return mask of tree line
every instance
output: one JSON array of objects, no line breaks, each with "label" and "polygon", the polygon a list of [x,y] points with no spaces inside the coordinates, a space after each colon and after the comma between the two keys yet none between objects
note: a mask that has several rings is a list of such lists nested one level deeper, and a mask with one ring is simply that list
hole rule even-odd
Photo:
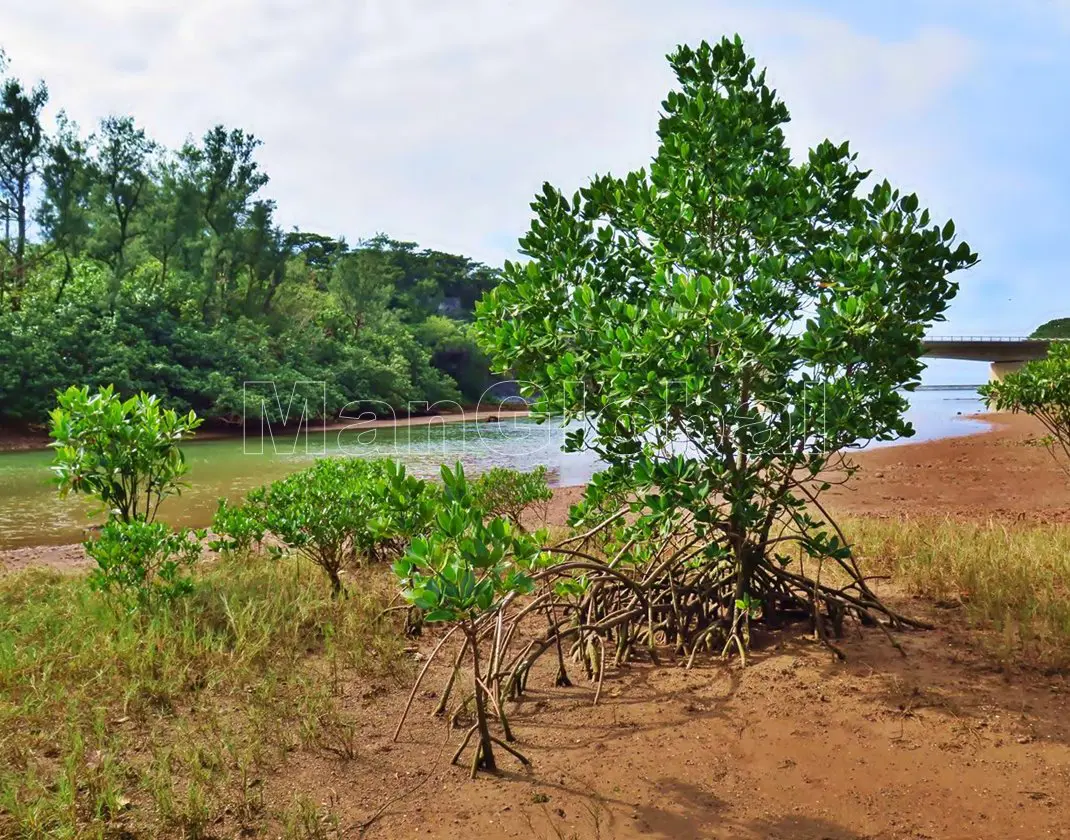
[{"label": "tree line", "polygon": [[16,77],[0,53],[0,423],[43,423],[58,391],[74,381],[92,386],[112,384],[121,393],[156,392],[172,407],[232,421],[241,417],[243,382],[272,379],[283,385],[310,380],[327,382],[327,414],[334,414],[356,399],[404,409],[410,402],[476,401],[491,381],[486,361],[468,335],[475,301],[498,281],[499,271],[463,256],[426,249],[382,235],[355,243],[299,229],[284,230],[276,219],[276,203],[263,194],[269,180],[255,158],[262,141],[246,131],[219,125],[173,150],[156,143],[131,116],[107,116],[86,133],[61,110],[48,125],[49,92],[43,81],[29,87]]}]

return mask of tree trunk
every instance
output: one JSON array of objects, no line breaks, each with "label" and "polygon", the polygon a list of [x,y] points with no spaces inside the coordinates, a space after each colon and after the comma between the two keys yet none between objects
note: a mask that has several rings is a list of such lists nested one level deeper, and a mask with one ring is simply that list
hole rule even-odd
[{"label": "tree trunk", "polygon": [[331,568],[328,571],[332,588],[332,598],[336,599],[340,597],[343,591],[343,587],[338,570]]},{"label": "tree trunk", "polygon": [[472,651],[475,688],[475,700],[477,719],[477,724],[480,738],[475,759],[472,766],[472,776],[479,769],[495,772],[497,768],[494,757],[486,710],[487,697],[482,684],[478,640],[478,635],[473,622],[469,621],[465,626],[465,631]]},{"label": "tree trunk", "polygon": [[63,277],[57,291],[54,302],[58,305],[61,301],[65,289],[69,282],[73,277],[73,269],[68,251],[64,249],[63,256],[64,256],[65,268]]},{"label": "tree trunk", "polygon": [[169,251],[165,249],[161,262],[160,285],[162,287],[166,285],[168,269],[168,263]]},{"label": "tree trunk", "polygon": [[23,173],[16,207],[17,221],[17,237],[15,253],[15,273],[19,286],[25,285],[25,253],[27,233],[26,192],[27,174]]}]

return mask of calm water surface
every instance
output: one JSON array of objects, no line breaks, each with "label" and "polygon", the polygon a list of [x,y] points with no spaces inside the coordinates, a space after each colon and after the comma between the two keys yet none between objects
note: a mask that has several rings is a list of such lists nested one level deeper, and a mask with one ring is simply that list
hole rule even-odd
[{"label": "calm water surface", "polygon": [[[440,464],[461,461],[472,475],[498,465],[527,470],[541,463],[549,468],[553,484],[568,485],[584,483],[595,471],[596,458],[588,454],[565,454],[560,451],[563,437],[560,425],[540,424],[524,418],[511,418],[498,423],[434,423],[422,426],[370,429],[312,435],[296,443],[294,437],[260,440],[224,439],[189,443],[183,447],[189,467],[182,495],[164,501],[159,516],[172,524],[199,527],[209,524],[220,497],[236,500],[252,489],[300,469],[325,456],[391,457],[404,463],[412,473],[422,477],[438,477]],[[82,540],[84,527],[103,518],[90,516],[93,504],[74,496],[61,500],[50,480],[51,451],[0,453],[0,547],[67,543]]]},{"label": "calm water surface", "polygon": [[[523,418],[508,418],[499,423],[433,423],[427,426],[332,432],[295,443],[293,438],[261,441],[234,439],[194,442],[183,447],[190,467],[187,479],[190,485],[181,496],[166,500],[159,515],[174,525],[207,526],[221,496],[237,500],[251,489],[306,466],[321,456],[393,457],[405,463],[411,472],[422,477],[437,477],[440,465],[460,460],[472,474],[497,466],[528,469],[542,463],[550,469],[551,483],[564,486],[585,483],[598,468],[598,461],[588,453],[561,453],[563,433],[559,423],[538,424]],[[81,541],[85,526],[101,519],[89,515],[93,505],[78,497],[60,500],[50,480],[51,451],[0,453],[0,548]],[[914,441],[973,433],[987,429],[986,423],[960,416],[984,411],[981,402],[970,391],[925,391],[912,394],[909,416],[917,431]]]},{"label": "calm water surface", "polygon": [[939,389],[927,389],[908,394],[910,405],[905,417],[914,426],[916,434],[912,438],[886,443],[872,443],[869,447],[896,445],[903,442],[911,443],[972,434],[984,431],[989,428],[989,424],[968,415],[984,414],[987,410],[975,390]]}]

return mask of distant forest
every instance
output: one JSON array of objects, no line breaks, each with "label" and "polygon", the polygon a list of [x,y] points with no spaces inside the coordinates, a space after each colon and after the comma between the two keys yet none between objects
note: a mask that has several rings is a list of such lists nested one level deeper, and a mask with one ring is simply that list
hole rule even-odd
[{"label": "distant forest", "polygon": [[1059,318],[1048,321],[1037,328],[1031,335],[1032,338],[1061,339],[1070,339],[1070,318]]},{"label": "distant forest", "polygon": [[175,150],[155,143],[131,116],[107,116],[88,134],[59,111],[50,132],[42,119],[49,100],[46,84],[23,85],[0,54],[0,422],[22,426],[45,421],[57,389],[72,384],[113,384],[122,393],[155,392],[174,407],[223,421],[241,418],[244,381],[276,380],[281,392],[301,380],[326,381],[328,416],[354,400],[375,400],[403,410],[410,401],[476,401],[491,381],[486,361],[469,337],[468,325],[476,300],[499,280],[497,270],[462,256],[429,250],[382,235],[355,244],[304,230],[284,230],[275,222],[276,204],[263,194],[269,179],[255,160],[260,140],[243,130],[218,126]]}]

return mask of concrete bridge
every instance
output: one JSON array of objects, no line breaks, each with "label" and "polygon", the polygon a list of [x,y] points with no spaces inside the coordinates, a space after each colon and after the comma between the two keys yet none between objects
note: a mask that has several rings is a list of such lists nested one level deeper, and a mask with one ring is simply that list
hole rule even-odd
[{"label": "concrete bridge", "polygon": [[923,339],[924,353],[926,357],[990,362],[990,379],[999,381],[1007,374],[1020,368],[1028,361],[1044,358],[1053,339],[1038,339],[1022,336],[934,336]]}]

